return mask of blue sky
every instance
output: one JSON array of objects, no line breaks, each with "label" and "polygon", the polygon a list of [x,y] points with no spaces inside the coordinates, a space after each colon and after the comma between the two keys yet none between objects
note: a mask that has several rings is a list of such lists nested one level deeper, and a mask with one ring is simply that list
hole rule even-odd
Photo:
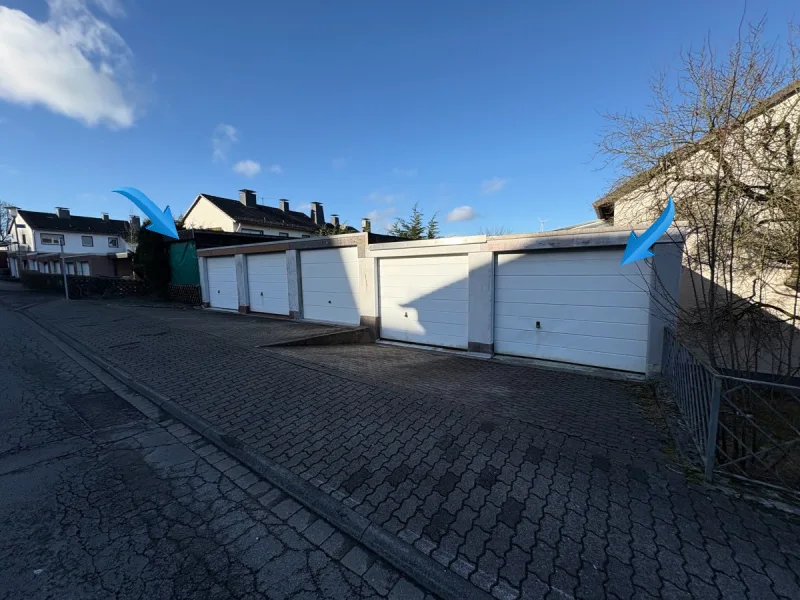
[{"label": "blue sky", "polygon": [[[562,226],[595,218],[590,204],[604,193],[616,175],[592,159],[605,111],[642,111],[649,99],[648,80],[658,69],[677,64],[680,52],[710,33],[714,44],[726,49],[734,38],[745,3],[727,0],[656,2],[627,1],[542,3],[525,1],[409,0],[401,2],[298,0],[275,2],[183,0],[0,0],[0,199],[25,208],[50,211],[64,205],[77,214],[127,216],[134,208],[110,189],[137,186],[159,204],[183,213],[199,192],[234,197],[241,187],[255,188],[262,202],[275,206],[279,198],[288,198],[295,209],[316,200],[354,226],[369,214],[378,224],[409,213],[414,201],[428,214],[439,211],[443,234],[474,234],[482,227],[504,226],[518,233]],[[788,20],[800,21],[796,0],[749,0],[746,13],[754,21],[767,13],[769,37],[780,38]],[[448,222],[446,216],[461,206],[454,216],[472,219]]]}]

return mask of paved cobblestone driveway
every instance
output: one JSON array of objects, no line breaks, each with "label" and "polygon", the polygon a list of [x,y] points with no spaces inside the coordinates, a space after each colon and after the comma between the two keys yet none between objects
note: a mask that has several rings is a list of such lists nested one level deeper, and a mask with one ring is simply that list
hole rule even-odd
[{"label": "paved cobblestone driveway", "polygon": [[[639,406],[633,386],[620,382],[392,348],[332,348],[313,352],[257,350],[153,318],[151,314],[81,303],[56,302],[30,309],[37,319],[68,334],[129,373],[141,373],[158,390],[247,445],[287,468],[497,597],[800,598],[800,526],[786,517],[690,484],[660,450],[664,439]],[[136,353],[124,348],[136,341]]]},{"label": "paved cobblestone driveway", "polygon": [[1,306],[29,304],[31,296],[4,297],[0,287],[0,488],[0,598],[100,598],[334,598],[423,598],[426,594],[351,540],[240,465],[140,398],[149,417],[132,406],[59,350],[18,314]]}]

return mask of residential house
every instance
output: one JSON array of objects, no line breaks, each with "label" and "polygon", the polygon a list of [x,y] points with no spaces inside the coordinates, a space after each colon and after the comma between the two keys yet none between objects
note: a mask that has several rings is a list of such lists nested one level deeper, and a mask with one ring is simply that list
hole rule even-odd
[{"label": "residential house", "polygon": [[[332,215],[332,223],[326,223],[322,204],[318,202],[311,202],[310,216],[290,209],[288,200],[281,199],[277,208],[258,204],[255,190],[242,189],[238,200],[224,198],[207,194],[199,194],[185,214],[182,225],[186,229],[198,229],[257,234],[287,238],[307,238],[316,237],[320,229],[327,227],[339,227],[340,223],[338,215]],[[356,228],[348,227],[346,232],[357,232]]]},{"label": "residential house", "polygon": [[[770,307],[767,313],[786,321],[787,315],[796,314],[795,292],[788,284],[797,261],[755,259],[745,250],[732,248],[742,234],[742,223],[759,223],[761,235],[771,235],[787,221],[797,223],[797,211],[790,215],[784,211],[775,199],[789,199],[795,193],[798,177],[795,163],[800,157],[800,80],[795,82],[754,106],[727,128],[718,130],[667,154],[651,169],[636,174],[592,204],[598,220],[608,226],[646,229],[663,210],[668,194],[673,197],[676,207],[676,222],[681,223],[682,203],[692,214],[693,230],[686,229],[684,264],[678,301],[685,314],[704,315],[696,310],[708,306],[709,290],[715,287],[720,303],[726,295],[741,306],[754,301]],[[709,253],[706,240],[713,222],[713,198],[725,196],[717,220],[717,236],[730,240],[731,249],[718,249],[715,281],[710,282]]]},{"label": "residential house", "polygon": [[9,232],[11,239],[9,250],[9,265],[12,277],[20,277],[23,271],[35,271],[43,273],[60,273],[62,251],[67,274],[92,276],[125,277],[132,275],[132,254],[135,249],[126,240],[132,231],[138,230],[140,223],[139,217],[132,216],[130,221],[110,219],[108,214],[103,213],[101,217],[75,216],[71,214],[69,208],[57,207],[55,214],[9,207]]}]

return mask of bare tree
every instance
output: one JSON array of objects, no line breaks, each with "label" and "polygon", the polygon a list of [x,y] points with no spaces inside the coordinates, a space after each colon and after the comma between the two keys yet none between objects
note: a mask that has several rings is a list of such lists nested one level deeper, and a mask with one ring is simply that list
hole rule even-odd
[{"label": "bare tree", "polygon": [[0,200],[0,243],[10,242],[11,240],[10,230],[12,219],[8,210],[11,205]]},{"label": "bare tree", "polygon": [[718,367],[749,371],[770,370],[788,375],[798,372],[797,330],[800,247],[800,178],[797,173],[800,148],[800,66],[796,28],[791,27],[785,48],[764,41],[764,21],[752,26],[741,26],[738,40],[725,55],[718,55],[709,41],[683,55],[681,66],[676,75],[660,74],[652,83],[653,102],[644,114],[608,114],[598,153],[624,174],[607,200],[613,203],[615,225],[647,225],[662,211],[670,194],[675,198],[676,224],[686,242],[683,247],[683,304],[671,307],[679,318],[679,333]]}]

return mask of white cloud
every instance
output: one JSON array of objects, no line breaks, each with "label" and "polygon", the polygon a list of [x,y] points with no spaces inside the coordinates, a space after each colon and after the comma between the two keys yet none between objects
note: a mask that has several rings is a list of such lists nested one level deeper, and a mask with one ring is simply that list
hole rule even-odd
[{"label": "white cloud", "polygon": [[233,169],[235,172],[247,177],[252,177],[256,175],[261,172],[261,166],[258,162],[251,160],[244,160],[236,163],[233,167]]},{"label": "white cloud", "polygon": [[395,220],[394,216],[397,212],[395,207],[391,207],[381,210],[374,210],[368,213],[366,216],[371,222],[371,231],[377,233],[386,231],[388,228]]},{"label": "white cloud", "polygon": [[283,173],[283,169],[280,165],[276,164],[273,164],[267,168],[267,172],[274,174],[281,174]]},{"label": "white cloud", "polygon": [[476,216],[474,209],[470,206],[461,206],[454,209],[447,215],[446,220],[449,222],[455,222],[468,221],[473,220]]},{"label": "white cloud", "polygon": [[404,177],[416,177],[419,171],[415,168],[410,168],[406,169],[395,167],[393,170],[393,174],[397,176]]},{"label": "white cloud", "polygon": [[211,141],[213,150],[212,159],[215,162],[225,161],[232,147],[238,140],[238,130],[232,125],[221,123],[214,130]]},{"label": "white cloud", "polygon": [[337,157],[333,159],[332,160],[332,167],[335,169],[342,169],[346,166],[347,162],[347,159],[343,157]]},{"label": "white cloud", "polygon": [[300,205],[294,209],[293,210],[306,213],[306,212],[310,212],[311,207],[311,203],[306,203]]},{"label": "white cloud", "polygon": [[[95,16],[89,5],[89,0],[48,0],[49,14],[47,22],[36,21],[23,11],[0,6],[0,99],[25,106],[42,105],[51,111],[80,121],[89,126],[104,124],[111,128],[126,128],[134,125],[136,108],[132,95],[132,52],[124,40],[107,22]],[[125,15],[121,5],[117,0],[91,0],[97,11],[113,17]]]},{"label": "white cloud", "polygon": [[492,194],[501,191],[507,183],[507,180],[496,177],[488,180],[484,180],[481,184],[481,189],[483,194]]},{"label": "white cloud", "polygon": [[402,199],[403,195],[393,194],[388,194],[378,191],[374,191],[367,195],[366,200],[373,202],[379,202],[389,204],[393,203],[398,200]]}]

